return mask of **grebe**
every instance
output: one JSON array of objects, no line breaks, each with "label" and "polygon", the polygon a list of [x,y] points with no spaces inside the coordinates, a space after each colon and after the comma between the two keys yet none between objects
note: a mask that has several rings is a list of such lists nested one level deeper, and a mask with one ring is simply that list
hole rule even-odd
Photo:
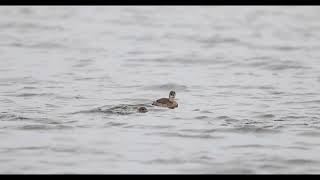
[{"label": "grebe", "polygon": [[152,105],[163,107],[167,107],[168,108],[173,109],[177,107],[178,107],[178,103],[175,100],[175,95],[176,95],[175,91],[170,91],[169,96],[169,98],[162,98],[157,100],[152,103]]}]

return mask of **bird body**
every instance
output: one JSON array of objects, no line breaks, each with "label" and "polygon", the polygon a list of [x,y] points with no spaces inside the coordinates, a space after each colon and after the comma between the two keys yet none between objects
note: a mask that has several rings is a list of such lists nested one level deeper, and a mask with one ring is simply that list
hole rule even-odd
[{"label": "bird body", "polygon": [[173,91],[172,90],[169,94],[169,98],[161,98],[153,102],[152,105],[162,107],[166,107],[172,109],[176,108],[178,107],[178,103],[175,100],[175,94],[177,94]]}]

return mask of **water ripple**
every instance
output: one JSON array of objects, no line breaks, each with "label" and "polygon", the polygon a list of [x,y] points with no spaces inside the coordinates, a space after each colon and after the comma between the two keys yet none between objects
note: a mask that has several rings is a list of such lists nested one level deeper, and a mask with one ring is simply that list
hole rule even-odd
[{"label": "water ripple", "polygon": [[167,83],[169,84],[164,84],[158,85],[146,86],[142,88],[145,90],[151,90],[155,91],[153,90],[160,91],[171,91],[169,90],[181,91],[188,92],[189,91],[187,86],[173,83]]}]

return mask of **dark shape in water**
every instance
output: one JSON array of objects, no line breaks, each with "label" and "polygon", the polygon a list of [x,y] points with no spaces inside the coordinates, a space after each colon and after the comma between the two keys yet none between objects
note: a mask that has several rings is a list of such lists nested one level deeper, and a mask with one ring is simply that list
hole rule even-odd
[{"label": "dark shape in water", "polygon": [[138,112],[143,113],[149,112],[148,111],[146,107],[139,107],[138,110]]},{"label": "dark shape in water", "polygon": [[96,111],[101,112],[112,114],[127,115],[132,114],[136,112],[140,113],[144,113],[148,112],[147,106],[153,107],[152,106],[147,104],[131,105],[125,104],[121,104],[121,105],[110,107],[105,109],[104,107],[97,108]]}]

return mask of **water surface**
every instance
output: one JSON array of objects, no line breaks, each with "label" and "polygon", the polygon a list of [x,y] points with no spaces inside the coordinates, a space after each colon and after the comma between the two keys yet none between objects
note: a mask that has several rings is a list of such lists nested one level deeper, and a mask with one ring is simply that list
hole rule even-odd
[{"label": "water surface", "polygon": [[[136,7],[116,6],[90,7],[2,6],[0,12],[0,173],[250,173],[320,173],[320,60],[320,11],[319,7],[272,7],[192,6],[154,7],[150,6]],[[155,99],[168,96],[170,90],[176,90],[179,107],[174,110],[148,106]],[[147,105],[149,113],[137,113],[122,107]],[[120,112],[108,111],[120,105]],[[107,111],[96,111],[104,107]]]}]

